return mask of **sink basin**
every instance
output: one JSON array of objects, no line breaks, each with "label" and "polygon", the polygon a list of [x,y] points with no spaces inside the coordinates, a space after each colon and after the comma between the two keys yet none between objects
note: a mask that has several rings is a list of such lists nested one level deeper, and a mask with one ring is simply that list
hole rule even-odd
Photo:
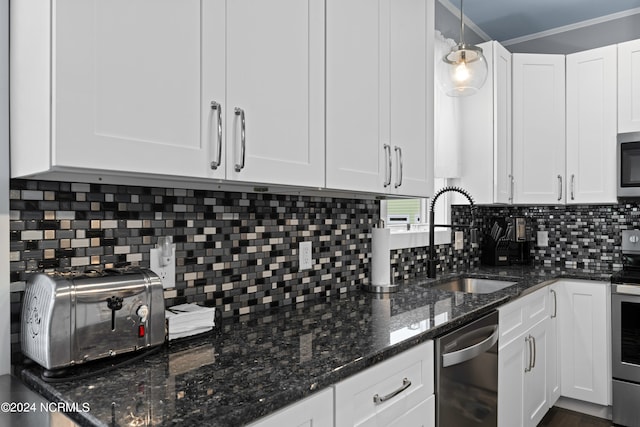
[{"label": "sink basin", "polygon": [[431,288],[453,291],[477,294],[486,294],[495,292],[518,283],[513,281],[496,280],[492,279],[466,278],[456,278],[445,282],[434,285]]}]

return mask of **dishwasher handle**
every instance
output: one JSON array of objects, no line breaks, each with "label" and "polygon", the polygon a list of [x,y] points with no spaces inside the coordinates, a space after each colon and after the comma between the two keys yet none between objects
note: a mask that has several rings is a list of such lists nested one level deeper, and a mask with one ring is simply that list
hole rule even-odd
[{"label": "dishwasher handle", "polygon": [[498,340],[499,334],[497,325],[490,325],[470,332],[459,338],[463,338],[469,336],[476,336],[482,333],[483,334],[490,332],[490,335],[486,338],[478,343],[460,350],[450,352],[442,354],[442,367],[447,367],[463,363],[476,357],[492,348]]}]

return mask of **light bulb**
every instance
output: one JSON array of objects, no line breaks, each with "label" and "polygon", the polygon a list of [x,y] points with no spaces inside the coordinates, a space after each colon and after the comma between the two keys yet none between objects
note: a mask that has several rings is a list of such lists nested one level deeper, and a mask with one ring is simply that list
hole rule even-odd
[{"label": "light bulb", "polygon": [[466,62],[462,61],[459,65],[456,66],[454,74],[454,79],[455,77],[456,82],[463,83],[467,81],[469,79],[470,75],[469,71],[467,67]]}]

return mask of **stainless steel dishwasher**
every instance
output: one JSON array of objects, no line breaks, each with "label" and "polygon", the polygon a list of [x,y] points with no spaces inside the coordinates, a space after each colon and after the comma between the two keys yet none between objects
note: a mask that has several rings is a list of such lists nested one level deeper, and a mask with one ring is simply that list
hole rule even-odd
[{"label": "stainless steel dishwasher", "polygon": [[498,313],[495,311],[436,339],[436,414],[437,426],[442,427],[462,426],[466,427],[485,426],[497,426],[498,354]]}]

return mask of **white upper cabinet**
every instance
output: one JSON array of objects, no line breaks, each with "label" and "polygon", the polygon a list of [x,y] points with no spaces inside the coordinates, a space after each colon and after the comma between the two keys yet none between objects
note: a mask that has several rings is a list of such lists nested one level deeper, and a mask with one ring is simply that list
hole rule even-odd
[{"label": "white upper cabinet", "polygon": [[565,165],[565,55],[529,54],[513,54],[513,153],[514,203],[523,204],[564,204],[566,192]]},{"label": "white upper cabinet", "polygon": [[[488,77],[483,87],[473,96],[459,98],[464,126],[461,126],[463,148],[460,152],[461,174],[459,185],[469,191],[477,204],[512,203],[511,122],[511,53],[496,41],[491,41],[480,44],[488,64]],[[455,202],[467,203],[463,197],[456,197]]]},{"label": "white upper cabinet", "polygon": [[[597,49],[566,55],[566,85],[567,99],[566,118],[567,122],[566,137],[567,149],[566,168],[567,190],[566,203],[616,203],[616,140],[617,132],[616,97],[617,48],[613,45]],[[638,70],[640,74],[640,60]]]},{"label": "white upper cabinet", "polygon": [[[226,136],[227,140],[226,165],[227,178],[242,181],[324,187],[324,0],[226,0]],[[212,60],[219,63],[225,56],[216,54]],[[222,9],[225,2],[218,0]],[[243,138],[243,112],[244,116],[244,143]]]},{"label": "white upper cabinet", "polygon": [[[12,2],[12,177],[59,170],[115,174],[160,175],[179,178],[218,178],[238,181],[323,187],[324,181],[324,0],[233,0],[142,0],[132,1],[62,0],[54,2]],[[244,126],[236,109],[244,110]]]},{"label": "white upper cabinet", "polygon": [[640,132],[640,40],[636,40],[618,44],[618,133],[635,132]]},{"label": "white upper cabinet", "polygon": [[327,0],[326,15],[327,28],[326,43],[326,187],[334,189],[384,193],[413,196],[430,196],[433,185],[432,169],[433,107],[433,0]]},{"label": "white upper cabinet", "polygon": [[152,173],[206,177],[210,145],[200,129],[201,35],[202,25],[199,0],[169,0],[113,1],[63,0],[54,2],[33,2],[11,1],[12,47],[11,51],[12,125],[12,177],[62,168],[79,168],[87,170]]}]

